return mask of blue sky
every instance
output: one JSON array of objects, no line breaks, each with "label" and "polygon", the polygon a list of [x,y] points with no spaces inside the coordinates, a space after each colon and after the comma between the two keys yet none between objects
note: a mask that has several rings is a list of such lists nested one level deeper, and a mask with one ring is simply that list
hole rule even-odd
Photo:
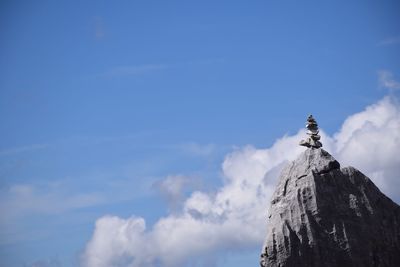
[{"label": "blue sky", "polygon": [[[0,193],[1,197],[0,262],[6,266],[79,266],[94,235],[96,220],[110,214],[126,220],[132,216],[141,217],[146,221],[147,231],[162,218],[169,218],[186,211],[193,192],[219,192],[230,183],[229,170],[222,167],[239,151],[247,156],[246,144],[256,149],[269,149],[278,139],[296,135],[303,126],[306,116],[312,112],[328,137],[334,139],[332,149],[340,146],[340,130],[345,120],[361,112],[376,112],[383,119],[381,109],[396,111],[400,76],[400,7],[397,1],[303,1],[247,1],[117,1],[2,1],[0,5],[0,156]],[[258,262],[258,240],[231,248],[219,243],[212,248],[221,256],[205,256],[210,252],[194,250],[189,253],[217,266],[249,266]],[[338,150],[336,155],[353,163],[351,157]],[[391,169],[397,162],[379,165]],[[371,169],[371,175],[378,175],[378,169]],[[397,193],[393,191],[391,197],[397,199]],[[385,124],[376,122],[382,130]]]}]

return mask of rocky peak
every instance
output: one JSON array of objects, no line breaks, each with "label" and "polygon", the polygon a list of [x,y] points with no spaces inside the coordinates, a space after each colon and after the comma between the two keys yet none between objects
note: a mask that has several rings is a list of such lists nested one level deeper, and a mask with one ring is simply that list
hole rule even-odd
[{"label": "rocky peak", "polygon": [[352,167],[340,168],[340,164],[325,150],[311,147],[306,150],[294,161],[289,164],[283,169],[271,201],[267,223],[267,234],[260,261],[261,267],[312,266],[338,267],[343,266],[400,266],[400,207],[383,194],[368,177]]},{"label": "rocky peak", "polygon": [[312,173],[319,174],[326,173],[332,170],[341,168],[339,162],[331,155],[326,151],[320,148],[319,149],[309,148],[302,153],[296,160],[290,163],[284,168],[283,172],[288,172],[287,174],[291,176],[304,176],[312,172]]}]

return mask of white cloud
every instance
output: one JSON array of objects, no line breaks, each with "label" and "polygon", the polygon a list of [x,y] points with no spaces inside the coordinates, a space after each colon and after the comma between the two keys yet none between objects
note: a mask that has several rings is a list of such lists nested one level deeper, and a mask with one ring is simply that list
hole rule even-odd
[{"label": "white cloud", "polygon": [[[299,132],[296,136],[285,137],[280,140],[270,149],[261,150],[250,146],[235,151],[227,156],[223,164],[223,170],[226,180],[224,185],[217,193],[194,192],[184,203],[181,213],[161,218],[151,229],[146,231],[144,225],[141,231],[132,232],[117,236],[113,231],[124,231],[128,225],[138,223],[138,218],[123,219],[114,217],[104,217],[99,219],[92,239],[87,246],[84,258],[84,266],[158,266],[181,266],[188,262],[205,263],[204,260],[221,250],[238,250],[257,247],[261,243],[264,236],[264,223],[266,215],[266,206],[273,188],[273,180],[264,183],[264,176],[267,171],[272,169],[285,159],[292,159],[303,150],[296,144],[303,132]],[[123,256],[118,252],[113,253],[114,249],[124,252]],[[106,253],[102,251],[103,246],[111,253]],[[172,191],[176,191],[175,182],[173,182]],[[115,225],[112,232],[109,228],[110,224]],[[126,242],[132,238],[136,242]],[[291,147],[296,150],[285,151]],[[123,263],[118,262],[122,259]]]},{"label": "white cloud", "polygon": [[184,143],[178,146],[181,150],[191,155],[197,156],[201,156],[206,157],[204,156],[209,156],[216,151],[216,146],[213,144],[206,144],[204,145],[193,142],[187,142],[189,143]]},{"label": "white cloud", "polygon": [[380,70],[379,72],[378,70],[379,83],[382,88],[386,88],[391,90],[395,90],[400,89],[400,82],[399,82],[394,79],[394,74],[393,76],[392,72],[385,70]]},{"label": "white cloud", "polygon": [[96,221],[95,233],[88,245],[92,250],[86,250],[85,265],[90,266],[102,267],[117,266],[128,266],[127,263],[135,256],[130,252],[133,250],[138,254],[143,256],[137,257],[137,267],[144,261],[150,260],[147,255],[144,254],[147,248],[150,243],[149,240],[145,240],[144,233],[146,227],[145,222],[142,218],[136,218],[122,219],[115,216],[106,216]]},{"label": "white cloud", "polygon": [[384,46],[391,45],[400,44],[400,37],[398,36],[396,37],[392,37],[385,39],[378,43],[378,46]]},{"label": "white cloud", "polygon": [[[209,266],[208,259],[217,257],[228,251],[234,252],[246,249],[260,249],[264,238],[267,210],[278,172],[287,161],[295,159],[304,149],[297,144],[305,135],[304,130],[300,130],[296,135],[283,137],[275,142],[272,147],[265,149],[258,149],[252,146],[247,146],[235,150],[226,156],[222,166],[224,184],[218,191],[212,193],[199,191],[193,192],[189,198],[184,201],[182,209],[179,214],[174,213],[158,220],[153,227],[146,229],[144,219],[135,217],[126,219],[108,216],[98,219],[93,236],[86,248],[83,258],[83,267],[150,266],[183,266],[201,264]],[[345,166],[349,164],[353,165],[368,175],[392,198],[400,198],[400,185],[396,178],[400,170],[400,158],[397,153],[400,149],[400,109],[396,99],[386,97],[377,103],[368,107],[363,111],[347,118],[338,132],[331,137],[321,131],[324,148],[330,152]]]},{"label": "white cloud", "polygon": [[397,174],[400,170],[400,158],[398,154],[400,150],[400,109],[397,99],[386,97],[377,103],[368,107],[362,112],[352,115],[345,120],[341,129],[335,136],[335,140],[336,144],[334,154],[342,164],[351,165],[359,169],[376,182],[380,189],[395,199],[399,199],[400,195],[400,185]]},{"label": "white cloud", "polygon": [[170,211],[174,212],[181,208],[182,208],[182,202],[184,201],[185,193],[190,190],[191,191],[195,189],[200,187],[200,183],[199,180],[192,177],[180,175],[170,175],[163,179],[155,182],[153,186],[162,196],[168,203]]}]

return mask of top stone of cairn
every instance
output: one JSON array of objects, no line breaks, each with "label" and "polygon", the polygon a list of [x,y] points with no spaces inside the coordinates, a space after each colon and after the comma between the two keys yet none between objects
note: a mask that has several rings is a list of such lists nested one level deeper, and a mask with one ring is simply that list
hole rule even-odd
[{"label": "top stone of cairn", "polygon": [[312,115],[309,115],[307,119],[306,127],[308,131],[307,130],[307,134],[310,136],[305,139],[306,140],[301,140],[299,144],[302,146],[304,146],[314,148],[318,148],[322,147],[322,143],[318,140],[320,140],[319,130],[318,129],[318,125],[316,121]]}]

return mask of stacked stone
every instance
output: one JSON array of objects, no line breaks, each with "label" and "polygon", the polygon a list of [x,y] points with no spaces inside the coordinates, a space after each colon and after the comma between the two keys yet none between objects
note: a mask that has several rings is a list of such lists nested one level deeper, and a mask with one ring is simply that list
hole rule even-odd
[{"label": "stacked stone", "polygon": [[309,136],[306,140],[302,140],[300,143],[301,146],[311,147],[314,148],[318,148],[322,147],[322,143],[318,140],[320,140],[319,130],[318,129],[318,125],[316,121],[311,114],[307,119],[306,127],[308,131],[307,132],[307,133]]}]

